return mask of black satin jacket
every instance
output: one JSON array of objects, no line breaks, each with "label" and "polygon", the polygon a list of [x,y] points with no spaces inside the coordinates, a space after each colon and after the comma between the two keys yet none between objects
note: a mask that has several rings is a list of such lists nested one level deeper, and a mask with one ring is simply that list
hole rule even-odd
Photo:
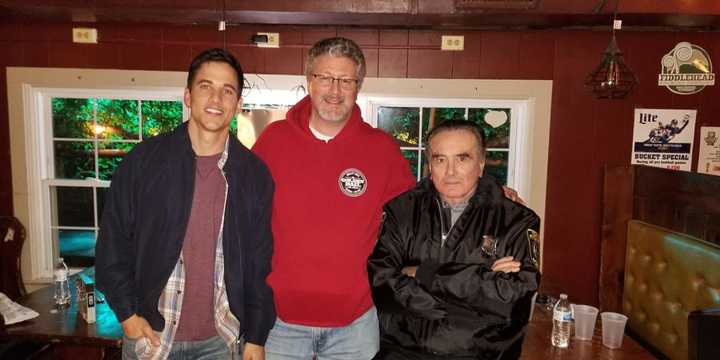
[{"label": "black satin jacket", "polygon": [[[519,351],[526,330],[530,309],[531,299],[539,284],[538,243],[539,218],[532,210],[505,198],[501,186],[490,175],[480,178],[478,186],[467,207],[449,231],[449,216],[444,217],[438,193],[429,179],[425,179],[415,188],[397,197],[387,204],[379,240],[367,264],[375,303],[378,308],[382,343],[387,343],[423,353],[442,355],[467,356],[480,359],[493,359],[506,358],[509,351]],[[501,273],[490,270],[494,261],[505,256],[512,256],[522,263],[520,273]],[[407,266],[418,266],[415,278],[403,275],[401,269]]]}]

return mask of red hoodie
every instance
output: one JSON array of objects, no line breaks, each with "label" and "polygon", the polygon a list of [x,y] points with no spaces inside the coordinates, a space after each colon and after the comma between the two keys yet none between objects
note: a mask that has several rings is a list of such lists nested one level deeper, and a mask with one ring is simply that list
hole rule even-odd
[{"label": "red hoodie", "polygon": [[362,121],[359,108],[356,104],[351,117],[343,129],[327,143],[316,138],[309,129],[311,106],[310,98],[306,97],[289,110],[286,120],[273,123],[267,127],[253,147],[253,151],[263,159],[269,167],[276,185],[272,216],[274,251],[271,273],[267,281],[273,289],[278,316],[285,322],[310,326],[335,327],[346,326],[373,306],[367,273],[367,259],[375,244],[381,220],[382,206],[389,200],[414,186],[415,180],[395,141],[388,135]]}]

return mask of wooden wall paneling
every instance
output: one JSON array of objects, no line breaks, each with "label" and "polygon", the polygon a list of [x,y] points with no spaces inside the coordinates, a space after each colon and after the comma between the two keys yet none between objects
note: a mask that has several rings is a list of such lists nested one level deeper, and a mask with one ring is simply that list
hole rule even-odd
[{"label": "wooden wall paneling", "polygon": [[312,28],[308,29],[302,29],[302,41],[304,45],[312,46],[316,42],[326,38],[333,37],[337,36],[337,30],[334,28]]},{"label": "wooden wall paneling", "polygon": [[89,48],[88,57],[89,67],[100,69],[117,69],[121,68],[120,59],[120,54],[121,48],[120,44],[111,42],[101,42]]},{"label": "wooden wall paneling", "polygon": [[712,243],[720,245],[720,223],[719,219],[715,216],[708,216],[708,221],[704,236],[702,238]]},{"label": "wooden wall paneling", "polygon": [[412,78],[452,78],[452,70],[453,52],[431,49],[409,49],[408,56],[407,77]]},{"label": "wooden wall paneling", "polygon": [[[618,10],[621,12],[638,13],[667,13],[672,14],[676,13],[689,14],[715,14],[720,13],[720,2],[700,2],[680,0],[668,0],[664,1],[646,0],[635,0],[633,1],[620,2]],[[558,0],[550,0],[553,1],[560,1]]]},{"label": "wooden wall paneling", "polygon": [[[605,39],[594,34],[585,34],[582,41],[578,41],[574,32],[560,35],[556,44],[551,130],[550,135],[547,198],[543,255],[543,280],[549,288],[560,288],[569,295],[573,302],[592,304],[597,304],[597,281],[599,269],[599,248],[600,203],[602,182],[602,166],[597,161],[599,149],[594,138],[594,115],[595,99],[585,91],[582,80],[589,70],[585,54],[594,53],[605,47]],[[578,271],[566,271],[571,268]]]},{"label": "wooden wall paneling", "polygon": [[408,65],[408,49],[387,49],[381,48],[379,51],[378,74],[379,77],[397,78],[403,78],[407,77]]},{"label": "wooden wall paneling", "polygon": [[445,32],[426,30],[414,30],[409,32],[408,45],[412,48],[425,48],[440,49],[442,40],[441,39],[441,35],[450,35],[450,32]]},{"label": "wooden wall paneling", "polygon": [[185,44],[167,44],[163,43],[161,46],[161,62],[162,70],[173,71],[187,71],[189,65],[192,60],[192,46]]},{"label": "wooden wall paneling", "polygon": [[272,32],[278,32],[280,36],[280,46],[301,46],[305,45],[304,42],[303,29],[299,27],[291,26],[278,26],[269,30]]},{"label": "wooden wall paneling", "polygon": [[[164,43],[185,42],[189,42],[191,38],[191,34],[192,26],[169,25],[162,28],[162,42]],[[103,30],[99,30],[100,33]]]},{"label": "wooden wall paneling", "polygon": [[95,24],[59,23],[50,23],[45,26],[41,27],[37,27],[32,24],[28,24],[28,26],[25,26],[25,30],[32,28],[36,28],[43,33],[40,38],[53,42],[61,42],[72,43],[72,31],[73,27],[92,27],[97,28]]},{"label": "wooden wall paneling", "polygon": [[12,183],[11,170],[10,143],[9,128],[9,123],[7,120],[8,109],[6,69],[0,58],[0,174],[7,174],[4,176],[0,176],[0,216],[6,216],[13,215]]},{"label": "wooden wall paneling", "polygon": [[[633,132],[633,114],[634,112],[632,104],[628,102],[619,102],[608,100],[595,100],[593,109],[593,116],[595,120],[594,132],[593,136],[597,147],[597,159],[601,165],[626,165],[630,163]],[[592,96],[588,88],[582,89],[587,96]]]},{"label": "wooden wall paneling", "polygon": [[379,54],[379,50],[376,48],[371,48],[363,47],[363,51],[366,62],[366,77],[378,77]]},{"label": "wooden wall paneling", "polygon": [[618,166],[616,167],[605,167],[604,171],[603,194],[603,207],[601,233],[601,265],[599,275],[599,303],[602,311],[609,311],[622,312],[622,307],[623,278],[625,262],[625,253],[627,238],[627,225],[633,214],[634,168],[627,166]]},{"label": "wooden wall paneling", "polygon": [[199,43],[204,43],[206,48],[215,47],[222,47],[223,43],[223,32],[218,31],[216,23],[211,25],[200,25],[192,26],[190,32],[190,39],[194,44]]},{"label": "wooden wall paneling", "polygon": [[678,208],[681,212],[683,218],[680,220],[684,227],[683,233],[699,238],[703,238],[705,236],[709,216],[700,209],[691,205],[682,208]]},{"label": "wooden wall paneling", "polygon": [[[51,63],[49,56],[50,56],[49,43],[45,41],[25,41],[21,43],[22,49],[22,66],[35,67],[45,67],[53,63],[55,59]],[[68,55],[60,54],[57,56],[74,56],[72,55]]]},{"label": "wooden wall paneling", "polygon": [[21,24],[16,22],[0,22],[0,41],[4,42],[7,41],[18,41],[20,36],[21,31],[20,30]]},{"label": "wooden wall paneling", "polygon": [[460,34],[464,36],[464,51],[452,51],[452,78],[461,79],[475,79],[480,77],[480,66],[482,50],[482,33],[478,31],[470,31]]},{"label": "wooden wall paneling", "polygon": [[[637,108],[667,108],[672,101],[672,93],[664,87],[657,86],[658,75],[661,71],[661,58],[677,44],[675,34],[664,32],[618,32],[617,37],[617,43],[623,53],[626,63],[636,76],[638,80],[638,84],[628,98],[633,110]],[[594,67],[600,63],[599,53]],[[630,149],[630,143],[627,148]]]},{"label": "wooden wall paneling", "polygon": [[[259,30],[254,27],[248,26],[228,26],[224,35],[226,37],[228,48],[232,46],[257,46],[252,42],[252,38],[258,31],[269,32],[278,32],[280,37],[280,46],[284,46],[291,43],[293,39],[286,32],[282,32],[278,29],[268,30],[269,31]],[[298,40],[302,38],[299,33],[294,35]]]},{"label": "wooden wall paneling", "polygon": [[302,56],[302,52],[300,48],[285,47],[287,48],[280,47],[282,48],[264,48],[263,51],[265,55],[265,72],[273,74],[285,74],[294,75],[303,73],[302,68],[303,63]]},{"label": "wooden wall paneling", "polygon": [[452,52],[452,79],[475,79],[480,78],[480,67],[481,57],[480,55],[467,52]]},{"label": "wooden wall paneling", "polygon": [[[152,24],[144,24],[103,24],[98,30],[98,37],[99,41],[136,41],[157,42],[163,40],[164,27]],[[210,41],[210,36],[208,32],[209,27],[194,27],[191,33],[194,37],[208,41]],[[67,40],[70,43],[72,40],[71,33]],[[88,27],[94,27],[92,24]],[[176,28],[172,26],[168,28]]]},{"label": "wooden wall paneling", "polygon": [[636,171],[635,200],[640,206],[636,206],[634,218],[665,227],[672,230],[700,237],[711,242],[715,241],[714,230],[716,225],[720,219],[720,178],[715,176],[688,172],[683,172],[642,166],[638,166]]},{"label": "wooden wall paneling", "polygon": [[384,47],[395,46],[405,47],[408,46],[409,36],[409,30],[379,30],[379,45]]},{"label": "wooden wall paneling", "polygon": [[124,43],[120,44],[120,64],[123,69],[138,70],[162,70],[162,52],[160,43],[156,42],[143,42],[141,43]]},{"label": "wooden wall paneling", "polygon": [[525,75],[524,70],[520,66],[520,41],[518,33],[510,32],[485,32],[482,36],[482,44],[480,70],[480,77],[492,79],[513,79],[524,78]]},{"label": "wooden wall paneling", "polygon": [[[53,67],[80,68],[84,68],[89,67],[88,53],[97,45],[93,44],[82,44],[54,42],[48,44],[48,49],[45,55],[48,58],[52,58]],[[47,66],[47,62],[43,65],[32,65],[35,66]]]},{"label": "wooden wall paneling", "polygon": [[352,40],[362,47],[375,47],[379,45],[379,31],[374,29],[358,30],[360,29],[339,29],[337,32],[337,36],[344,37]]},{"label": "wooden wall paneling", "polygon": [[301,67],[302,71],[301,75],[305,75],[305,71],[307,64],[307,60],[306,62],[309,53],[310,47],[308,46],[309,47],[305,47],[301,48],[301,63],[302,61]]},{"label": "wooden wall paneling", "polygon": [[13,41],[11,42],[6,42],[0,43],[3,47],[2,48],[6,50],[2,60],[0,60],[4,66],[22,66],[24,63],[24,54],[26,46],[22,42]]},{"label": "wooden wall paneling", "polygon": [[518,34],[519,38],[518,59],[519,72],[523,79],[544,79],[542,80],[552,79],[554,68],[555,46],[555,40],[557,33],[553,31],[545,31],[531,32],[529,31]]},{"label": "wooden wall paneling", "polygon": [[[265,68],[265,59],[264,61],[265,54],[262,48],[252,45],[232,46],[232,45],[227,48],[237,58],[240,63],[242,68],[245,73],[266,73]],[[189,64],[189,61],[186,66],[186,68]]]},{"label": "wooden wall paneling", "polygon": [[[49,28],[55,24],[46,24],[43,26],[33,26],[29,23],[19,23],[18,26],[15,40],[20,41],[38,42],[43,41],[49,41],[48,37],[50,32]],[[71,38],[66,40],[66,42],[70,42]]]}]

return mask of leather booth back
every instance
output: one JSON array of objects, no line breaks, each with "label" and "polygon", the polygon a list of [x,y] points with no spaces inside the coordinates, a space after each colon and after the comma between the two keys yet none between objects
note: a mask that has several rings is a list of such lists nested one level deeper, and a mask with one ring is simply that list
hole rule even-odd
[{"label": "leather booth back", "polygon": [[629,317],[627,326],[651,345],[672,359],[688,359],[688,314],[694,310],[720,307],[720,248],[696,238],[632,219],[628,226],[628,238],[626,252],[625,279],[623,297],[623,312]]}]

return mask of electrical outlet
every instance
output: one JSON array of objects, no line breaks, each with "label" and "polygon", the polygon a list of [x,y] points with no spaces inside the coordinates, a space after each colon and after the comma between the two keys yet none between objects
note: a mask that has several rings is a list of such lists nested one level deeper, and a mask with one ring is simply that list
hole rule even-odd
[{"label": "electrical outlet", "polygon": [[274,33],[258,32],[257,35],[266,35],[268,40],[267,43],[257,43],[258,47],[279,48],[279,44],[280,42],[279,37],[279,33]]},{"label": "electrical outlet", "polygon": [[73,42],[75,43],[97,43],[97,30],[94,28],[72,28]]},{"label": "electrical outlet", "polygon": [[464,48],[464,36],[455,36],[443,35],[442,38],[441,50],[458,51],[462,51]]}]

